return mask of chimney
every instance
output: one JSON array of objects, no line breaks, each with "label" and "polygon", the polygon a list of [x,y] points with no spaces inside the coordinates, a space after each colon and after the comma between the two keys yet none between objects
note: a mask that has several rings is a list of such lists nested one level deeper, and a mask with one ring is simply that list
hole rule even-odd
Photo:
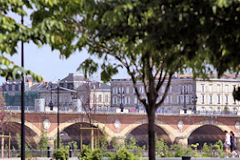
[{"label": "chimney", "polygon": [[28,83],[28,87],[31,88],[33,83],[32,84],[32,79],[28,79],[27,81]]}]

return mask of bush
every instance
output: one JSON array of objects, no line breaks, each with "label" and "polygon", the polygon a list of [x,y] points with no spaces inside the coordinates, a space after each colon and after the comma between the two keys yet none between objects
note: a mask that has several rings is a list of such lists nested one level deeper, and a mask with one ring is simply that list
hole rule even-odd
[{"label": "bush", "polygon": [[142,157],[143,155],[144,150],[145,152],[145,146],[141,147],[137,146],[136,141],[137,140],[133,137],[131,137],[128,142],[126,138],[125,143],[125,147],[126,149],[131,151],[136,155],[139,157]]},{"label": "bush", "polygon": [[68,147],[65,148],[63,147],[59,149],[55,152],[54,151],[53,157],[58,160],[68,160],[69,158],[69,156]]},{"label": "bush", "polygon": [[181,157],[185,155],[191,155],[191,156],[195,155],[195,153],[192,149],[191,147],[185,147],[179,144],[176,144],[171,146],[171,150],[173,150],[175,158],[176,157]]},{"label": "bush", "polygon": [[103,157],[111,157],[115,154],[112,152],[105,152],[104,154],[103,152]]},{"label": "bush", "polygon": [[136,156],[134,156],[134,154],[127,151],[128,150],[124,148],[120,150],[115,154],[111,157],[110,156],[110,160],[138,160],[140,159]]},{"label": "bush", "polygon": [[100,149],[96,149],[92,151],[90,150],[88,146],[83,145],[83,148],[81,152],[80,153],[78,158],[81,160],[101,160],[103,156],[103,155]]},{"label": "bush", "polygon": [[169,154],[167,143],[166,145],[163,139],[159,140],[158,141],[157,136],[155,136],[155,140],[156,144],[155,142],[156,150],[156,156],[159,157],[170,157],[170,152]]},{"label": "bush", "polygon": [[100,160],[104,157],[103,156],[100,149],[95,149],[95,150],[91,152],[87,158],[89,160]]},{"label": "bush", "polygon": [[82,160],[87,160],[87,159],[89,156],[91,152],[91,151],[88,146],[84,145],[83,144],[83,149],[81,151],[79,155],[79,159]]}]

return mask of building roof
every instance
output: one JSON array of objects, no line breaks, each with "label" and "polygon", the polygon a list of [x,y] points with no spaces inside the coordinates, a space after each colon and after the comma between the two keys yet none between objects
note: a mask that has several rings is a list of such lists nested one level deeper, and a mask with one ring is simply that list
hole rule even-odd
[{"label": "building roof", "polygon": [[67,81],[68,82],[81,81],[85,81],[88,79],[85,79],[83,75],[74,73],[68,73],[70,74],[61,80],[59,81],[62,82]]}]

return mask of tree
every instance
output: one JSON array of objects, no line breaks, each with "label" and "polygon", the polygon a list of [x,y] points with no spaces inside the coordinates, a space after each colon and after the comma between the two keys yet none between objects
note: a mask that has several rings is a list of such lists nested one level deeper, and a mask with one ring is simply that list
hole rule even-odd
[{"label": "tree", "polygon": [[[41,23],[46,18],[51,17],[62,22],[68,30],[60,36],[63,42],[67,36],[71,35],[72,39],[68,41],[62,47],[60,43],[52,49],[64,48],[69,51],[81,50],[86,47],[89,54],[97,56],[103,59],[101,77],[104,82],[110,81],[112,75],[117,73],[119,67],[124,67],[131,78],[137,96],[140,102],[144,105],[147,112],[148,121],[149,149],[149,159],[155,160],[154,124],[155,120],[155,112],[161,105],[165,98],[172,79],[175,73],[183,73],[187,69],[191,69],[195,77],[207,78],[208,74],[212,73],[215,67],[219,75],[228,70],[236,71],[239,67],[239,61],[235,61],[233,57],[239,52],[239,33],[237,28],[239,28],[239,6],[240,2],[236,0],[205,0],[201,1],[191,0],[186,1],[170,0],[154,0],[150,1],[146,0],[142,1],[130,0],[83,0],[65,1],[56,2],[53,6],[47,6],[39,8],[33,15],[33,21],[36,24]],[[87,76],[97,71],[99,65],[90,57],[81,64],[79,68]],[[145,95],[141,96],[137,87],[138,82],[142,83],[145,91]],[[72,53],[60,52],[67,57]],[[159,93],[160,88],[163,88],[164,92],[161,96]],[[39,16],[41,12],[41,19],[34,18]],[[219,63],[218,57],[224,63]],[[228,64],[229,59],[232,63]]]},{"label": "tree", "polygon": [[47,137],[45,132],[42,132],[40,140],[38,145],[38,149],[42,150],[40,151],[47,150],[48,146],[48,137]]},{"label": "tree", "polygon": [[[26,17],[30,16],[26,9],[31,13],[35,7],[39,7],[42,6],[41,3],[34,0],[1,0],[0,5],[0,54],[1,52],[0,61],[0,76],[4,77],[8,80],[16,79],[20,79],[22,73],[26,75],[32,75],[33,79],[38,81],[42,81],[42,77],[34,73],[30,70],[27,70],[17,65],[10,61],[8,57],[18,53],[17,47],[18,49],[19,42],[28,43],[32,42],[40,47],[42,45],[47,43],[53,46],[57,45],[59,43],[63,43],[55,33],[63,31],[65,27],[60,23],[49,18],[45,18],[42,22],[37,25],[27,25],[21,23],[21,16]],[[52,6],[53,4],[52,0],[50,0],[45,2],[45,6],[46,5]],[[65,49],[57,48],[62,51]],[[52,30],[52,32],[47,32],[48,30]]]}]

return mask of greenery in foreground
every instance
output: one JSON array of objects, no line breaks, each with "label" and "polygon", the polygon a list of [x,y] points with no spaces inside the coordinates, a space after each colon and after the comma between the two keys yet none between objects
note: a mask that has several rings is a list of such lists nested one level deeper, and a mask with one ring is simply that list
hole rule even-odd
[{"label": "greenery in foreground", "polygon": [[[83,147],[82,151],[78,154],[78,158],[81,160],[100,160],[104,157],[108,157],[109,159],[110,160],[138,160],[141,158],[139,157],[144,157],[143,153],[147,151],[145,146],[141,147],[138,146],[134,137],[133,137],[128,140],[125,140],[124,146],[122,143],[122,145],[118,143],[112,143],[115,152],[107,152],[107,149],[103,147],[99,147],[93,150],[90,149],[88,145],[83,145]],[[197,142],[197,144],[193,144],[190,146],[185,146],[185,147],[180,144],[167,145],[162,138],[161,140],[156,139],[156,157],[181,157],[185,155],[189,155],[193,157],[218,157],[222,158],[226,156],[225,155],[223,148],[223,144],[220,140],[214,144],[208,145],[205,143],[201,151],[197,149],[199,145]],[[52,157],[62,159],[60,158],[67,159],[69,158],[68,148],[69,150],[70,143],[69,146],[63,146],[58,150],[57,150]]]}]

